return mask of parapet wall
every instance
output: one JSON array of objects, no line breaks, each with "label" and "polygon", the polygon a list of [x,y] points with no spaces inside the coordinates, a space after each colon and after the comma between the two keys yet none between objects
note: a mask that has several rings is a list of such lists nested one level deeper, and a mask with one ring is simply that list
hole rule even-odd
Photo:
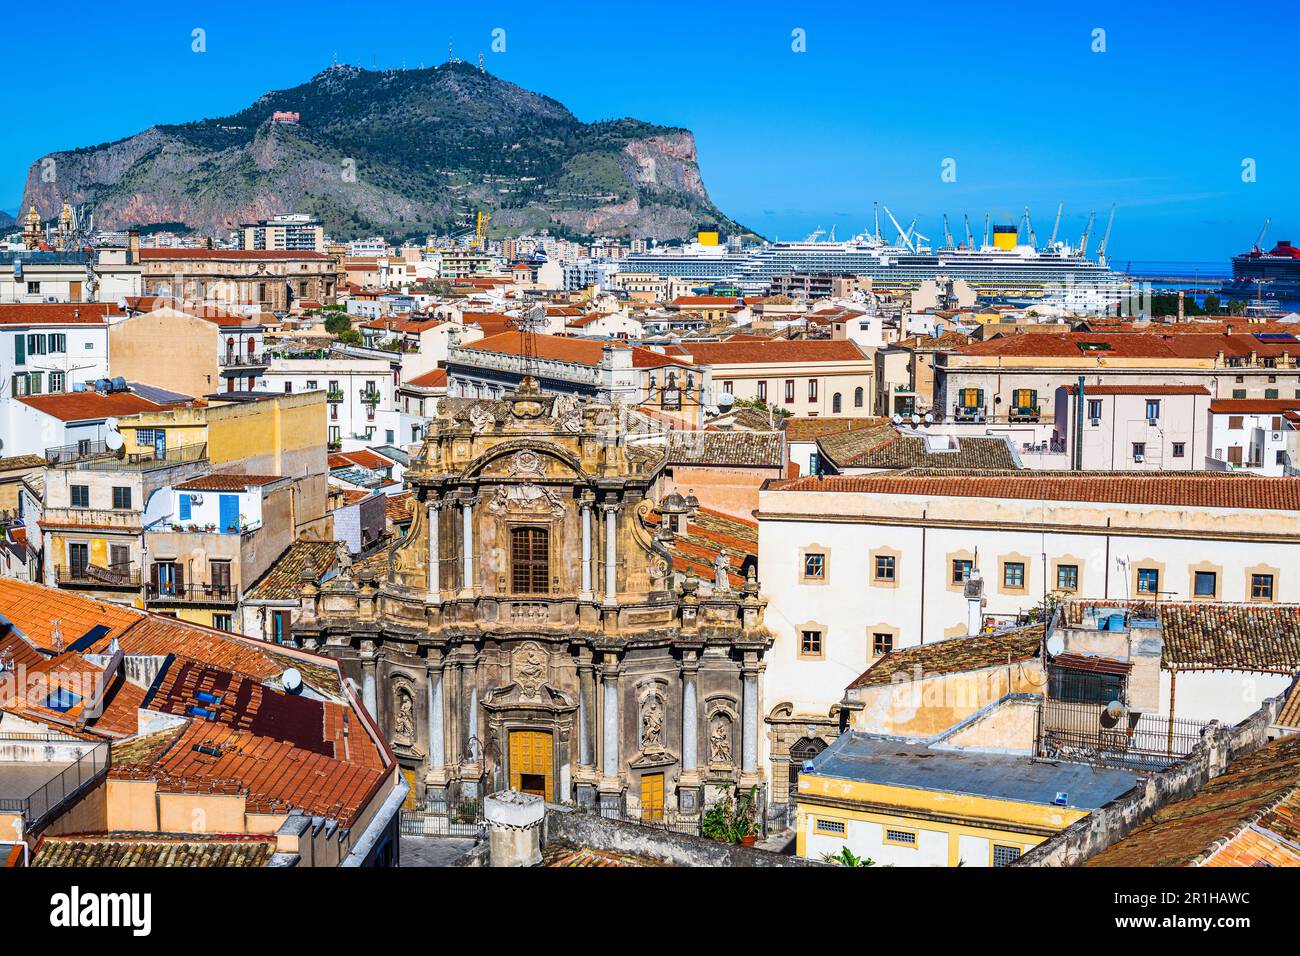
[{"label": "parapet wall", "polygon": [[1276,720],[1285,699],[1278,697],[1267,700],[1258,711],[1236,726],[1226,727],[1213,722],[1199,743],[1185,760],[1163,772],[1150,776],[1130,793],[1086,816],[1021,857],[1013,866],[1074,866],[1079,865],[1121,840],[1167,804],[1187,798],[1211,780],[1222,774],[1229,763],[1258,749],[1269,741],[1269,728]]}]

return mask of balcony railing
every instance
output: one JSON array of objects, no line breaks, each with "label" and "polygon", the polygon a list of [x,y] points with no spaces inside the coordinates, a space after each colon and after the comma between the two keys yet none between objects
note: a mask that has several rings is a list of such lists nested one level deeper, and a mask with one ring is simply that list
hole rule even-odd
[{"label": "balcony railing", "polygon": [[1010,421],[1036,421],[1039,419],[1041,410],[1037,404],[1033,406],[1015,406],[1010,409],[1008,417]]},{"label": "balcony railing", "polygon": [[92,564],[82,566],[56,566],[55,573],[57,585],[64,587],[83,587],[99,589],[114,588],[138,589],[141,583],[140,569],[131,565],[105,567]]},{"label": "balcony railing", "polygon": [[182,584],[165,584],[150,582],[146,585],[146,600],[151,603],[206,604],[233,605],[238,601],[238,591],[233,585],[221,584],[188,583]]},{"label": "balcony railing", "polygon": [[219,364],[223,367],[266,367],[269,363],[268,355],[261,353],[251,353],[229,352],[220,356]]},{"label": "balcony railing", "polygon": [[45,450],[45,457],[48,464],[53,465],[65,464],[99,458],[112,457],[115,453],[108,449],[106,443],[101,440],[86,440],[61,446],[50,447]]},{"label": "balcony railing", "polygon": [[[0,797],[0,813],[16,813],[23,816],[26,830],[34,831],[72,800],[85,793],[106,775],[111,764],[111,747],[106,743],[92,745],[73,762],[59,773],[24,797]],[[5,733],[3,740],[14,740],[14,735]],[[47,739],[47,742],[55,739],[62,744],[62,737]],[[19,738],[23,743],[27,738]]]},{"label": "balcony railing", "polygon": [[958,421],[967,421],[978,422],[983,421],[984,416],[984,412],[983,408],[974,406],[964,406],[960,405],[955,407],[954,412],[954,419]]}]

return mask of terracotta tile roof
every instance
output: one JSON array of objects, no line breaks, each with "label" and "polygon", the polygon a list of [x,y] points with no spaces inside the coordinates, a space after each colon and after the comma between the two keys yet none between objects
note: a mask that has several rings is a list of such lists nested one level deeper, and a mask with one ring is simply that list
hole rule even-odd
[{"label": "terracotta tile roof", "polygon": [[1016,469],[1016,460],[1007,442],[999,437],[975,436],[950,439],[951,449],[931,448],[923,437],[901,434],[891,424],[876,428],[856,430],[825,436],[817,441],[819,451],[836,468],[904,469],[911,468],[1001,470]]},{"label": "terracotta tile roof", "polygon": [[1276,722],[1279,727],[1300,731],[1300,676],[1290,685],[1285,703]]},{"label": "terracotta tile roof", "polygon": [[266,866],[276,850],[275,835],[229,836],[210,836],[194,835],[158,836],[124,832],[107,834],[42,837],[32,854],[30,865],[36,867],[243,867]]},{"label": "terracotta tile roof", "polygon": [[191,479],[176,485],[175,488],[179,490],[241,491],[251,487],[257,487],[283,480],[283,476],[219,473],[213,473]]},{"label": "terracotta tile roof", "polygon": [[404,524],[412,519],[411,507],[413,496],[410,492],[387,496],[385,501],[386,517],[389,521],[398,524]]},{"label": "terracotta tile roof", "polygon": [[102,393],[88,391],[21,397],[17,400],[38,411],[65,422],[99,419],[162,410],[173,406],[155,403],[129,392]]},{"label": "terracotta tile roof", "polygon": [[[537,358],[595,367],[601,361],[606,343],[598,341],[547,335],[534,335],[535,351]],[[524,355],[523,335],[516,331],[505,331],[462,346],[462,348],[488,351],[512,355]],[[667,365],[689,367],[691,364],[657,352],[649,348],[634,346],[632,350],[633,368],[655,368]]]},{"label": "terracotta tile roof", "polygon": [[976,472],[949,474],[919,471],[876,475],[813,477],[767,482],[768,490],[999,498],[1056,501],[1071,501],[1212,508],[1300,511],[1300,479],[1192,472],[1159,474],[1133,473],[1082,474],[1066,472]]},{"label": "terracotta tile roof", "polygon": [[1043,633],[1043,625],[1032,625],[998,633],[960,637],[896,650],[883,656],[849,685],[849,689],[891,684],[896,674],[912,675],[918,667],[922,675],[950,674],[995,667],[1032,659],[1039,655]]},{"label": "terracotta tile roof", "polygon": [[1294,410],[1300,409],[1300,398],[1294,399],[1216,399],[1209,404],[1209,412],[1216,414],[1278,414]]},{"label": "terracotta tile roof", "polygon": [[1159,609],[1164,644],[1162,666],[1170,670],[1239,669],[1289,674],[1300,671],[1300,605],[1160,602]]},{"label": "terracotta tile roof", "polygon": [[405,385],[423,388],[445,388],[447,384],[447,373],[445,368],[438,368],[405,381]]},{"label": "terracotta tile roof", "polygon": [[1201,335],[1180,335],[1164,333],[1053,332],[1047,333],[1001,335],[954,349],[951,354],[958,356],[1015,356],[1049,358],[1152,359],[1214,359],[1220,350],[1227,356],[1248,356],[1251,352],[1264,356],[1300,352],[1300,343],[1262,341],[1253,335],[1228,334],[1215,336]]},{"label": "terracotta tile roof", "polygon": [[786,460],[784,438],[781,432],[728,431],[684,431],[676,430],[669,433],[667,456],[668,464],[683,465],[710,465],[782,467]]},{"label": "terracotta tile roof", "polygon": [[805,363],[846,362],[864,363],[868,361],[856,344],[849,340],[783,340],[713,343],[683,343],[683,347],[693,356],[697,364],[719,366],[746,364],[767,364],[788,365]]},{"label": "terracotta tile roof", "polygon": [[680,307],[693,307],[708,306],[733,308],[742,304],[742,300],[730,297],[708,296],[678,296],[669,304]]},{"label": "terracotta tile roof", "polygon": [[853,418],[815,418],[793,417],[784,420],[784,429],[788,441],[795,442],[815,441],[823,436],[856,429],[871,428],[891,424],[888,418],[865,417]]},{"label": "terracotta tile roof", "polygon": [[44,457],[37,455],[22,455],[5,458],[0,458],[0,472],[12,471],[22,469],[40,469],[45,467],[47,463]]},{"label": "terracotta tile roof", "polygon": [[0,304],[0,325],[28,326],[41,325],[105,325],[105,317],[121,317],[126,314],[115,304],[105,303],[40,303],[36,304]]},{"label": "terracotta tile roof", "polygon": [[310,541],[300,540],[293,543],[245,593],[244,601],[298,602],[301,592],[301,573],[309,562],[317,575],[322,575],[332,568],[336,560],[337,541]]},{"label": "terracotta tile roof", "polygon": [[629,867],[665,867],[670,864],[644,857],[626,853],[585,847],[576,847],[560,841],[552,841],[542,850],[542,866],[550,868]]},{"label": "terracotta tile roof", "polygon": [[[1085,385],[1085,396],[1104,395],[1177,395],[1181,394],[1192,395],[1211,395],[1210,390],[1204,386],[1196,385],[1127,384],[1119,385]],[[1077,394],[1078,386],[1073,384],[1064,386],[1068,394],[1073,395]]]},{"label": "terracotta tile roof", "polygon": [[328,464],[331,470],[356,466],[379,471],[392,467],[396,463],[368,449],[360,449],[355,451],[331,453],[328,457]]},{"label": "terracotta tile roof", "polygon": [[[1300,855],[1280,841],[1300,842],[1297,811],[1300,811],[1300,734],[1283,737],[1229,764],[1224,773],[1185,799],[1165,805],[1144,824],[1085,863],[1086,867],[1184,866],[1210,863],[1248,834],[1263,835],[1290,855],[1289,866],[1300,865]],[[1241,846],[1223,862],[1250,848]],[[1244,854],[1252,861],[1260,858],[1257,851]]]},{"label": "terracotta tile roof", "polygon": [[123,635],[127,630],[145,619],[144,612],[25,582],[0,577],[0,611],[32,645],[48,652],[54,650],[53,633],[54,623],[58,623],[63,646],[67,647],[96,626],[102,625],[108,628],[105,639]]},{"label": "terracotta tile roof", "polygon": [[[114,745],[110,779],[157,780],[160,792],[244,793],[250,811],[282,814],[294,809],[336,820],[348,827],[385,779],[384,771],[303,749],[290,743],[198,718],[190,718],[175,736],[167,732]],[[366,737],[358,728],[353,738]]]}]

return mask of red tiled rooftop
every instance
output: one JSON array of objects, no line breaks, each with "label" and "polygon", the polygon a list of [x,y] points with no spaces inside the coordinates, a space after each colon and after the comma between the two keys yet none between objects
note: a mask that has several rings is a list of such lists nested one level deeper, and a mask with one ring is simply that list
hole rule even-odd
[{"label": "red tiled rooftop", "polygon": [[255,250],[216,249],[196,248],[171,248],[156,247],[140,249],[141,260],[164,260],[183,259],[192,260],[215,259],[238,261],[243,260],[301,260],[328,261],[332,258],[327,254],[310,251]]},{"label": "red tiled rooftop", "polygon": [[191,479],[175,486],[179,490],[239,491],[251,487],[258,487],[282,480],[282,476],[217,473],[207,475]]},{"label": "red tiled rooftop", "polygon": [[1300,510],[1300,478],[1266,477],[1185,472],[1174,474],[1152,475],[1141,473],[1111,474],[1080,474],[1047,472],[1003,473],[976,472],[951,474],[902,472],[897,474],[815,477],[766,482],[764,490],[784,491],[972,497],[1052,501],[1070,501],[1211,508],[1294,511]]},{"label": "red tiled rooftop", "polygon": [[[1085,396],[1102,395],[1132,395],[1136,396],[1151,395],[1211,395],[1209,389],[1199,385],[1122,384],[1111,385],[1084,385]],[[1071,395],[1077,394],[1078,389],[1077,385],[1066,385],[1066,391]],[[1295,404],[1300,407],[1300,400]]]},{"label": "red tiled rooftop", "polygon": [[445,369],[438,368],[409,379],[405,384],[411,386],[421,388],[434,388],[445,387],[447,383],[447,373]]},{"label": "red tiled rooftop", "polygon": [[683,347],[694,357],[696,363],[702,365],[772,364],[784,365],[819,362],[866,362],[866,357],[852,340],[814,340],[729,341],[724,343],[683,343]]},{"label": "red tiled rooftop", "polygon": [[36,304],[0,304],[0,325],[103,325],[106,317],[121,317],[125,314],[115,304],[105,303],[40,303]]},{"label": "red tiled rooftop", "polygon": [[[601,361],[606,343],[590,340],[568,338],[548,335],[534,335],[535,354],[541,359],[591,366],[595,366]],[[463,348],[488,351],[512,355],[524,355],[524,350],[521,332],[507,331],[467,344]],[[654,368],[666,365],[682,366],[689,364],[647,348],[633,346],[632,350],[633,368]]]}]

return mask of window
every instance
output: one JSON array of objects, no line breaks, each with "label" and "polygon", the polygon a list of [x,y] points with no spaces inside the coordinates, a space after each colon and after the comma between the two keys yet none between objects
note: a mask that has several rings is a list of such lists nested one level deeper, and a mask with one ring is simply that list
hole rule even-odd
[{"label": "window", "polygon": [[1278,399],[1279,395],[1279,390],[1275,388],[1265,388],[1265,399]]},{"label": "window", "polygon": [[1125,680],[1124,675],[1076,670],[1062,667],[1052,667],[1049,674],[1049,690],[1048,695],[1050,699],[1076,703],[1105,704],[1123,697]]},{"label": "window", "polygon": [[734,381],[723,381],[723,389],[734,396],[735,392]]},{"label": "window", "polygon": [[1100,419],[1102,416],[1102,401],[1099,399],[1088,399],[1087,417],[1090,419]]},{"label": "window", "polygon": [[230,597],[233,592],[231,581],[231,561],[224,559],[209,559],[209,588],[212,595],[219,597]]},{"label": "window", "polygon": [[49,375],[48,388],[50,393],[58,393],[64,391],[66,378],[65,373],[60,371],[52,371],[48,373]]},{"label": "window", "polygon": [[1061,564],[1057,566],[1057,590],[1073,592],[1078,590],[1078,566],[1071,564]]},{"label": "window", "polygon": [[1158,569],[1150,568],[1139,568],[1137,573],[1138,577],[1137,584],[1137,591],[1140,593],[1157,594],[1159,589],[1159,573]]},{"label": "window", "polygon": [[822,553],[808,553],[804,555],[804,569],[803,573],[805,578],[823,579],[825,575],[825,555]]},{"label": "window", "polygon": [[842,394],[837,392],[833,394],[832,401],[832,409],[833,413],[840,413],[842,410]]},{"label": "window", "polygon": [[1185,457],[1185,443],[1181,442],[1172,443],[1172,457],[1179,458]]},{"label": "window", "polygon": [[757,384],[757,396],[759,401],[767,401],[767,381],[759,381]]},{"label": "window", "polygon": [[70,488],[71,508],[89,508],[89,487],[86,485],[72,485]]},{"label": "window", "polygon": [[875,579],[879,581],[891,582],[895,581],[896,569],[896,557],[889,555],[877,555],[875,558]]},{"label": "window", "polygon": [[1154,421],[1159,419],[1160,413],[1160,401],[1155,399],[1147,399],[1145,404],[1146,406],[1146,414],[1145,416],[1148,421]]},{"label": "window", "polygon": [[1020,858],[1022,850],[1017,846],[994,844],[992,848],[992,865],[995,867],[1001,867],[1010,865]]},{"label": "window", "polygon": [[131,487],[126,487],[116,486],[112,488],[112,506],[114,510],[128,510],[132,508],[131,499]]},{"label": "window", "polygon": [[1210,571],[1196,571],[1194,575],[1194,596],[1214,598],[1217,594],[1217,573]]},{"label": "window", "polygon": [[177,516],[179,521],[190,521],[192,517],[191,497],[187,494],[182,494],[178,496],[178,512]]},{"label": "window", "polygon": [[816,402],[818,398],[818,380],[814,379],[810,379],[808,382],[808,402]]},{"label": "window", "polygon": [[1274,575],[1265,573],[1251,574],[1251,600],[1272,600],[1274,593]]},{"label": "window", "polygon": [[964,584],[969,577],[973,567],[973,561],[966,559],[955,559],[952,563],[952,583],[957,584]]},{"label": "window", "polygon": [[881,657],[893,651],[894,634],[886,632],[874,632],[872,635],[872,650],[875,657]]},{"label": "window", "polygon": [[1004,562],[1003,569],[1004,587],[1014,589],[1023,589],[1025,586],[1025,565],[1021,562]]},{"label": "window", "polygon": [[1233,389],[1232,394],[1232,398],[1237,399],[1243,399],[1247,397],[1247,389]]},{"label": "window", "polygon": [[888,844],[904,846],[912,848],[916,848],[917,844],[917,835],[916,831],[887,828],[885,831],[884,843]]},{"label": "window", "polygon": [[795,384],[794,380],[785,380],[784,385],[784,399],[786,403],[793,403],[795,400]]},{"label": "window", "polygon": [[68,561],[70,574],[73,579],[81,579],[85,577],[86,569],[89,564],[89,545],[84,543],[68,543]]},{"label": "window", "polygon": [[228,613],[213,613],[212,626],[216,629],[226,631],[232,631],[232,615]]},{"label": "window", "polygon": [[511,529],[511,559],[512,589],[514,593],[540,594],[549,592],[549,533],[546,529],[534,527],[522,527]]},{"label": "window", "polygon": [[1243,428],[1244,416],[1229,416],[1228,421],[1228,430],[1240,430]]},{"label": "window", "polygon": [[844,836],[846,833],[846,826],[845,822],[817,818],[815,824],[816,833],[837,836]]},{"label": "window", "polygon": [[306,380],[306,389],[309,391],[313,391],[317,390],[317,380]]},{"label": "window", "polygon": [[1132,457],[1135,462],[1139,462],[1143,460],[1145,456],[1145,442],[1134,442],[1132,445]]},{"label": "window", "polygon": [[52,354],[62,353],[66,353],[67,349],[66,344],[66,334],[54,333],[49,335],[47,339],[48,347],[48,352]]},{"label": "window", "polygon": [[284,381],[284,394],[291,394],[293,389],[291,381]]},{"label": "window", "polygon": [[[861,387],[856,387],[854,394],[854,407],[859,408],[863,407],[864,401],[864,389]],[[1300,389],[1297,394],[1300,398]]]},{"label": "window", "polygon": [[800,645],[800,657],[821,657],[823,653],[823,635],[820,630],[812,629],[801,630]]}]

